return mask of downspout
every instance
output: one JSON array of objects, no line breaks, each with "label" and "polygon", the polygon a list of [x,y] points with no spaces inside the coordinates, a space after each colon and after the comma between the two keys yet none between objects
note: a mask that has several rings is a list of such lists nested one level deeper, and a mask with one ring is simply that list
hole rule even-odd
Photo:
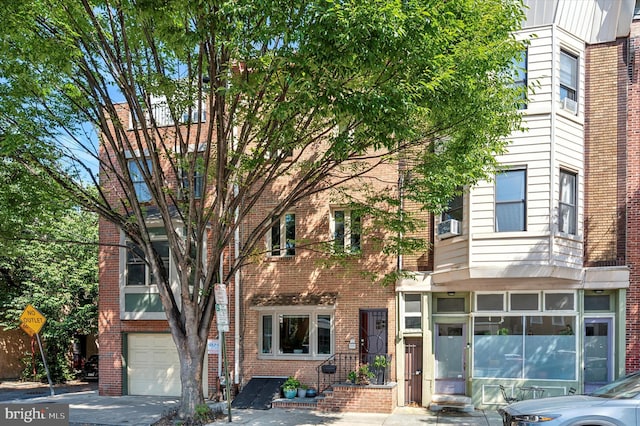
[{"label": "downspout", "polygon": [[[223,284],[224,262],[224,256],[221,252],[219,262],[219,282]],[[223,371],[222,358],[222,353],[218,353],[218,361],[217,365],[218,377],[220,380],[224,376]],[[218,329],[218,334],[219,344],[222,345],[221,339],[223,338],[222,334]]]},{"label": "downspout", "polygon": [[[238,385],[240,382],[240,338],[239,334],[240,330],[240,300],[241,280],[239,267],[238,269],[237,267],[234,276],[234,302],[235,306],[234,313],[234,325],[235,329],[234,338],[234,384]],[[235,217],[236,227],[234,233],[234,261],[237,263],[240,251],[240,233],[238,221],[239,215],[239,209],[237,206],[234,213]],[[238,188],[237,184],[234,184],[234,193],[237,198],[238,192]]]}]

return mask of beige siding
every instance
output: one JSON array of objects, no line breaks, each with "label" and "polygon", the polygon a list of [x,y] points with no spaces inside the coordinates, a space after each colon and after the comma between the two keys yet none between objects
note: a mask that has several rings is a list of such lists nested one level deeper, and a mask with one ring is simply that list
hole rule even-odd
[{"label": "beige siding", "polygon": [[[584,42],[556,27],[547,26],[534,28],[520,34],[521,38],[530,40],[528,51],[528,80],[530,84],[529,105],[523,112],[523,130],[515,132],[511,135],[507,152],[496,159],[506,168],[526,167],[526,232],[495,233],[495,187],[493,181],[483,181],[471,189],[469,197],[469,214],[463,226],[465,239],[460,237],[436,242],[435,271],[480,267],[501,268],[516,265],[560,266],[580,269],[582,253],[581,230],[578,236],[556,235],[559,188],[559,168],[563,167],[578,173],[578,229],[582,228],[581,206],[583,197],[582,182],[584,155],[584,125],[583,120],[584,98]],[[559,88],[560,54],[561,48],[579,57],[578,114],[574,115],[559,108]]]}]

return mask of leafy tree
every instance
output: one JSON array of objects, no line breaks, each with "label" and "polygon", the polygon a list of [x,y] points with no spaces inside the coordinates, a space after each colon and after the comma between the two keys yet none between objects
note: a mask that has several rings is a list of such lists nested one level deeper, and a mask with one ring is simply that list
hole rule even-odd
[{"label": "leafy tree", "polygon": [[[34,224],[23,224],[21,237],[12,240],[2,239],[2,246],[8,249],[0,257],[0,325],[9,328],[17,327],[19,317],[27,304],[32,304],[48,319],[40,333],[52,379],[57,382],[66,380],[72,377],[69,357],[70,343],[79,335],[97,334],[97,298],[98,294],[97,271],[97,224],[96,215],[75,209],[68,209],[61,214],[57,211],[55,223],[51,220],[51,211],[42,210]],[[38,378],[43,378],[45,373],[38,356]],[[31,369],[29,364],[24,370],[30,378]],[[0,193],[6,193],[3,188]]]},{"label": "leafy tree", "polygon": [[[6,5],[1,11],[0,111],[4,153],[54,179],[81,205],[117,226],[141,249],[157,281],[162,302],[180,358],[182,387],[181,417],[193,417],[197,405],[203,402],[200,379],[207,338],[214,314],[213,284],[227,281],[259,251],[261,240],[276,218],[293,205],[317,192],[332,191],[378,218],[380,224],[405,237],[385,240],[388,252],[425,247],[418,239],[405,238],[416,227],[408,212],[399,213],[397,197],[373,192],[365,177],[384,165],[398,165],[406,179],[405,197],[429,209],[439,209],[460,185],[471,184],[486,176],[495,164],[493,156],[504,149],[503,137],[517,126],[519,94],[511,87],[511,63],[522,47],[512,36],[523,16],[520,2],[501,0],[420,1],[416,0],[331,1],[113,0],[27,0]],[[152,245],[145,217],[152,210],[165,226],[180,285],[180,304],[170,286],[168,272]],[[225,276],[219,276],[221,255],[260,197],[273,196],[273,206],[248,233]],[[88,137],[86,123],[91,123],[100,133],[99,151]],[[86,192],[83,179],[93,178],[99,193]],[[52,151],[68,159],[63,164],[50,159]],[[202,262],[205,240],[209,239],[207,262]],[[100,183],[92,167],[97,162],[102,173]],[[198,184],[211,189],[196,197]],[[176,217],[186,230],[178,235]],[[151,203],[139,202],[141,190]],[[78,156],[79,149],[95,163]]]}]

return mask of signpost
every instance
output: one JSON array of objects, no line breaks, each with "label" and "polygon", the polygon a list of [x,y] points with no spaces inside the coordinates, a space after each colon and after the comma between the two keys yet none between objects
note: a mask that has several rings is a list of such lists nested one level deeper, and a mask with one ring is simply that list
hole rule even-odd
[{"label": "signpost", "polygon": [[46,317],[30,304],[28,304],[20,316],[20,328],[32,337],[35,335],[38,343],[47,377],[50,388],[51,396],[55,395],[48,367],[40,339],[39,333],[46,321]]},{"label": "signpost", "polygon": [[232,422],[230,392],[231,385],[229,376],[227,355],[225,333],[229,331],[228,300],[226,284],[216,284],[214,287],[214,294],[216,303],[215,307],[216,313],[216,319],[224,362],[225,380],[225,389],[227,404],[229,422]]}]

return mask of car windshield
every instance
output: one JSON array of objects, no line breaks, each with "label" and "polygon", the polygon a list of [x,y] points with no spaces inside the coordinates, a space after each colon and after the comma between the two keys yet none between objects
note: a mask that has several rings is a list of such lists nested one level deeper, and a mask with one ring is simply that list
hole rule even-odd
[{"label": "car windshield", "polygon": [[635,373],[630,375],[625,376],[594,391],[591,396],[616,399],[630,399],[635,398],[640,395],[640,373]]}]

